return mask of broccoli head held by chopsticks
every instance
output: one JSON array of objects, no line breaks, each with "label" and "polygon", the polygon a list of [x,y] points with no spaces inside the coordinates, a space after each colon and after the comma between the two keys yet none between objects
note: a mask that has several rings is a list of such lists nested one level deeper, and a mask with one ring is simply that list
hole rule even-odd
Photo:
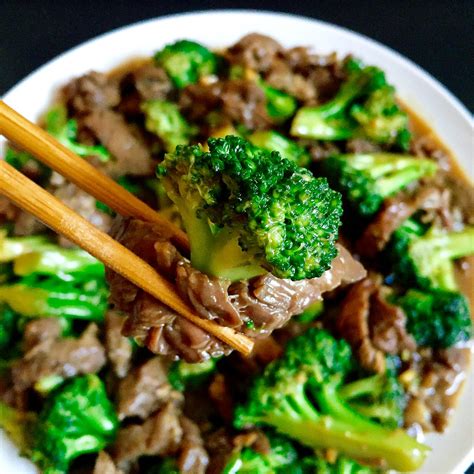
[{"label": "broccoli head held by chopsticks", "polygon": [[[360,370],[356,365],[349,346],[344,340],[337,340],[326,331],[313,328],[289,342],[283,356],[269,365],[255,381],[249,393],[247,404],[236,409],[235,425],[239,428],[254,426],[268,426],[310,448],[333,448],[343,455],[367,461],[383,460],[387,467],[401,471],[414,471],[422,465],[429,448],[413,439],[401,429],[383,425],[377,421],[381,412],[381,404],[385,403],[387,410],[399,410],[400,405],[392,400],[403,395],[402,391],[394,389],[394,380],[382,386],[393,391],[392,396],[379,396],[381,381],[372,379],[344,388],[349,383],[353,384]],[[356,398],[365,394],[371,405],[373,397],[378,400],[379,410],[365,414],[357,408],[360,403]]]},{"label": "broccoli head held by chopsticks", "polygon": [[209,152],[204,151],[200,146],[178,146],[175,152],[168,154],[158,168],[158,174],[168,195],[178,208],[191,244],[191,262],[194,267],[210,275],[235,280],[250,278],[268,271],[281,278],[289,278],[295,280],[318,277],[329,268],[337,252],[335,245],[338,234],[342,209],[340,195],[329,187],[325,178],[316,178],[307,170],[284,158],[277,152],[270,152],[260,149],[243,139],[235,136],[228,136],[220,139],[209,139]]}]

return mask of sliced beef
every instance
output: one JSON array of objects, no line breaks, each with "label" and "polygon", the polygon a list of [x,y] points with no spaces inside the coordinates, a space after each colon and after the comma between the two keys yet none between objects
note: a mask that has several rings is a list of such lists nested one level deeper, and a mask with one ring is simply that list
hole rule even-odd
[{"label": "sliced beef", "polygon": [[53,342],[61,337],[62,329],[60,322],[57,318],[44,318],[35,319],[27,323],[24,329],[23,340],[23,350],[27,353],[34,347],[46,341]]},{"label": "sliced beef", "polygon": [[134,85],[139,95],[142,100],[151,100],[156,99],[165,100],[170,92],[173,90],[173,86],[166,72],[162,68],[152,64],[146,64],[135,70],[131,74]]},{"label": "sliced beef", "polygon": [[174,391],[168,381],[166,364],[160,358],[154,357],[139,367],[136,368],[120,381],[117,398],[117,411],[120,421],[127,417],[136,416],[145,419],[152,413],[166,404],[171,403],[180,403],[182,400],[181,392]]},{"label": "sliced beef", "polygon": [[94,468],[93,474],[123,474],[123,471],[117,468],[109,454],[105,451],[101,451],[98,455]]},{"label": "sliced beef", "polygon": [[120,468],[126,468],[140,457],[145,455],[162,456],[171,456],[177,454],[183,437],[183,430],[180,419],[180,412],[174,404],[170,403],[154,414],[141,424],[133,424],[119,429],[115,442],[111,448],[112,456],[114,460]]},{"label": "sliced beef", "polygon": [[46,376],[57,375],[64,377],[73,377],[77,375],[92,373],[96,373],[106,364],[105,351],[97,337],[98,329],[95,324],[90,324],[79,338],[49,338],[40,341],[26,352],[24,356],[13,364],[12,371],[15,389],[21,391],[33,386],[36,382]]},{"label": "sliced beef", "polygon": [[34,216],[24,211],[20,210],[15,219],[14,224],[14,228],[13,233],[17,236],[26,236],[41,233],[46,231],[47,227]]},{"label": "sliced beef", "polygon": [[178,460],[178,467],[181,474],[204,474],[209,463],[209,457],[204,447],[204,445],[199,428],[195,423],[185,416],[181,416],[180,420],[183,433]]},{"label": "sliced beef", "polygon": [[421,188],[412,196],[401,194],[386,200],[372,222],[366,228],[356,245],[357,250],[361,255],[373,258],[384,248],[397,228],[406,220],[421,209],[427,211],[439,210],[440,212],[445,213],[446,203],[446,195],[436,187],[427,186]]},{"label": "sliced beef", "polygon": [[380,286],[380,279],[376,276],[371,276],[353,285],[350,289],[342,303],[336,322],[336,326],[340,335],[348,341],[362,366],[369,370],[380,373],[385,370],[385,354],[399,354],[406,350],[414,351],[416,347],[414,339],[406,332],[406,317],[402,309],[389,303],[386,299],[385,288]]},{"label": "sliced beef", "polygon": [[406,315],[400,307],[390,304],[386,299],[382,288],[378,288],[376,292],[372,295],[371,300],[369,319],[370,337],[375,347],[387,354],[399,354],[406,350],[411,352],[415,350],[416,344],[412,336],[406,332]]},{"label": "sliced beef", "polygon": [[240,65],[259,72],[267,71],[276,57],[283,49],[277,41],[270,37],[255,33],[246,35],[235,44],[226,50],[225,55],[226,59],[233,65]]},{"label": "sliced beef", "polygon": [[117,82],[112,79],[109,79],[107,75],[96,72],[91,72],[69,82],[66,87],[62,90],[63,97],[66,103],[75,114],[85,114],[97,109],[106,109],[118,105],[120,98],[120,92]]},{"label": "sliced beef", "polygon": [[0,196],[0,225],[5,224],[3,223],[14,221],[17,217],[21,210],[15,206],[9,199],[1,195]]},{"label": "sliced beef", "polygon": [[[321,277],[309,280],[294,281],[280,279],[270,274],[230,285],[227,281],[209,277],[193,268],[188,260],[182,257],[170,242],[160,234],[161,230],[158,226],[140,221],[127,219],[117,221],[111,233],[116,239],[156,268],[174,282],[181,296],[191,304],[202,318],[214,320],[220,324],[237,329],[251,337],[259,338],[268,336],[273,330],[286,324],[290,317],[299,313],[313,302],[321,299],[323,293],[365,277],[365,271],[360,263],[355,260],[345,248],[339,245],[339,255],[334,259],[331,269],[325,272]],[[230,348],[175,313],[113,272],[108,271],[107,276],[111,290],[111,301],[116,308],[127,313],[129,317],[124,327],[124,334],[137,339],[155,353],[181,357],[193,362],[230,353]],[[249,319],[253,321],[255,327],[250,329],[246,323]]]},{"label": "sliced beef", "polygon": [[126,376],[130,367],[132,355],[132,345],[129,339],[122,335],[122,328],[125,318],[119,314],[113,311],[107,311],[105,318],[105,344],[107,357],[111,364],[114,372],[117,377],[122,378]]},{"label": "sliced beef", "polygon": [[100,143],[101,143],[108,149],[112,156],[110,160],[103,165],[105,171],[112,176],[132,175],[137,176],[144,176],[153,174],[154,167],[154,163],[151,157],[150,152],[143,141],[133,128],[124,120],[123,116],[116,112],[106,109],[93,109],[83,120],[83,124],[92,131]]},{"label": "sliced beef", "polygon": [[350,289],[341,306],[336,323],[337,330],[342,337],[349,342],[356,356],[364,368],[379,373],[385,371],[385,360],[383,352],[375,347],[370,339],[369,322],[370,301],[371,295],[376,291],[377,285],[370,277],[365,279],[353,285]]},{"label": "sliced beef", "polygon": [[[95,198],[84,191],[78,188],[75,184],[66,182],[64,178],[60,177],[60,184],[51,188],[52,194],[69,207],[87,220],[97,228],[105,232],[109,232],[112,222],[112,217],[108,214],[101,211],[97,208],[97,202]],[[59,235],[59,244],[67,247],[73,245],[64,237]]]},{"label": "sliced beef", "polygon": [[197,122],[203,125],[207,124],[211,112],[219,115],[222,123],[231,123],[242,124],[251,130],[268,128],[273,123],[266,111],[266,99],[263,91],[254,81],[241,79],[227,80],[206,84],[196,84],[188,86],[180,96],[180,107],[184,114],[189,120]]},{"label": "sliced beef", "polygon": [[225,375],[217,372],[214,376],[208,388],[209,397],[214,403],[218,413],[224,420],[230,423],[232,422],[234,411],[234,400],[229,385],[226,381]]},{"label": "sliced beef", "polygon": [[438,351],[433,353],[429,350],[424,350],[413,359],[412,364],[407,370],[406,374],[401,374],[402,379],[409,372],[413,372],[415,379],[419,381],[408,387],[409,399],[405,412],[405,427],[419,426],[426,431],[444,432],[452,416],[463,388],[470,362],[470,349],[453,347],[448,349]]}]

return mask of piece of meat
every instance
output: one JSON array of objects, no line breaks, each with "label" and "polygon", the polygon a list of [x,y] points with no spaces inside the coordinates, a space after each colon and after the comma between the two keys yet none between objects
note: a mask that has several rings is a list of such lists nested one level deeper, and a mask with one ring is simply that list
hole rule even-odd
[{"label": "piece of meat", "polygon": [[387,302],[384,296],[382,288],[378,288],[371,298],[369,320],[370,337],[375,347],[387,354],[399,354],[406,350],[413,352],[416,348],[416,343],[412,336],[406,331],[406,315],[400,307],[391,304]]},{"label": "piece of meat", "polygon": [[161,407],[167,404],[172,403],[180,404],[182,400],[182,394],[172,388],[168,381],[167,368],[164,361],[157,357],[154,357],[132,371],[123,379],[119,382],[117,398],[117,413],[120,420],[133,416],[137,416],[144,419]]},{"label": "piece of meat", "polygon": [[162,100],[166,100],[169,94],[173,89],[173,85],[164,69],[153,64],[146,64],[131,72],[131,76],[136,89],[139,95],[142,100],[152,100],[157,99]]},{"label": "piece of meat", "polygon": [[94,133],[99,142],[105,146],[112,156],[103,166],[106,173],[114,177],[125,175],[144,176],[153,174],[155,164],[151,157],[150,152],[140,137],[119,113],[106,109],[94,109],[88,115],[83,118],[83,124]]},{"label": "piece of meat", "polygon": [[385,371],[385,358],[383,352],[375,347],[370,339],[369,324],[370,301],[372,294],[377,290],[377,284],[370,278],[367,278],[354,284],[350,289],[342,303],[336,322],[336,327],[340,336],[344,338],[351,346],[357,358],[363,367],[369,370],[380,373]]},{"label": "piece of meat", "polygon": [[104,109],[116,106],[120,100],[120,93],[118,85],[116,81],[107,77],[107,75],[93,71],[71,81],[63,88],[62,93],[65,102],[72,111],[76,114],[84,114],[96,109]]},{"label": "piece of meat", "polygon": [[233,65],[240,65],[259,72],[263,72],[269,69],[277,54],[283,50],[281,46],[277,41],[270,37],[256,33],[252,33],[243,37],[235,44],[226,50],[224,54],[227,60]]},{"label": "piece of meat", "polygon": [[[339,253],[332,263],[332,267],[319,278],[296,281],[280,279],[270,274],[230,285],[227,281],[210,277],[193,268],[188,260],[182,257],[171,243],[160,234],[161,229],[156,225],[136,220],[118,220],[111,231],[114,238],[152,265],[175,284],[180,295],[194,307],[199,316],[236,329],[251,337],[260,338],[268,336],[273,330],[282,326],[294,315],[300,313],[313,302],[321,299],[323,293],[358,280],[365,276],[365,271],[361,264],[355,260],[345,248],[338,246]],[[111,290],[110,302],[118,309],[127,313],[128,318],[124,328],[124,335],[136,338],[154,352],[175,357],[181,357],[191,362],[228,354],[230,348],[175,313],[149,295],[136,288],[123,278],[108,269],[107,276]],[[255,326],[251,329],[246,323],[250,318]]]},{"label": "piece of meat", "polygon": [[369,370],[380,373],[385,370],[385,354],[400,354],[406,350],[413,352],[416,348],[415,340],[406,332],[406,317],[402,309],[386,301],[386,294],[387,288],[381,287],[381,279],[376,275],[371,275],[352,286],[342,302],[336,321],[336,327],[339,334],[348,341],[362,366]]},{"label": "piece of meat", "polygon": [[373,220],[366,228],[356,244],[356,248],[359,254],[368,257],[372,258],[385,248],[395,230],[406,220],[421,209],[426,211],[443,209],[446,205],[443,199],[446,199],[441,191],[435,187],[428,186],[422,187],[412,196],[407,196],[404,194],[400,194],[385,201],[381,209],[376,215]]},{"label": "piece of meat", "polygon": [[201,433],[197,425],[191,420],[185,416],[181,416],[180,420],[183,433],[178,460],[178,467],[181,474],[204,474],[209,463],[209,457],[205,449]]},{"label": "piece of meat", "polygon": [[130,463],[145,455],[162,456],[171,456],[177,454],[183,437],[183,429],[181,425],[180,412],[172,402],[154,414],[141,424],[132,424],[120,429],[119,430],[115,441],[111,448],[112,457],[117,465],[121,468],[126,470]]},{"label": "piece of meat", "polygon": [[47,227],[34,216],[24,211],[19,210],[14,222],[14,227],[13,232],[15,236],[25,236],[37,234],[47,231]]},{"label": "piece of meat", "polygon": [[105,345],[107,356],[112,366],[114,372],[117,377],[122,378],[126,376],[129,370],[132,356],[132,345],[129,339],[123,336],[122,335],[122,328],[125,318],[116,312],[112,311],[108,311],[105,316]]},{"label": "piece of meat", "polygon": [[11,222],[15,220],[20,212],[20,209],[15,206],[9,199],[1,195],[0,196],[0,226],[7,222]]},{"label": "piece of meat", "polygon": [[[420,426],[425,432],[434,431],[442,433],[446,429],[453,414],[464,385],[470,363],[470,348],[465,348],[451,347],[451,348],[438,351],[433,353],[429,350],[420,351],[412,360],[411,366],[406,370],[415,372],[415,376],[420,381],[408,387],[409,400],[405,412],[405,428]],[[405,377],[402,372],[401,377]]]},{"label": "piece of meat", "polygon": [[112,459],[108,453],[104,451],[100,451],[97,458],[94,468],[93,474],[123,474],[123,471],[117,468]]},{"label": "piece of meat", "polygon": [[188,119],[205,125],[211,112],[219,114],[222,122],[241,124],[252,130],[269,128],[273,122],[267,114],[265,93],[253,80],[235,79],[206,84],[194,84],[187,87],[182,93],[179,101],[182,112]]},{"label": "piece of meat", "polygon": [[224,420],[230,423],[232,422],[234,411],[234,401],[225,378],[224,374],[218,373],[214,375],[213,379],[209,385],[208,390],[209,396],[214,403],[219,414]]},{"label": "piece of meat", "polygon": [[38,381],[44,377],[52,375],[57,375],[68,378],[83,374],[96,373],[106,364],[105,351],[97,337],[98,329],[95,324],[90,324],[79,338],[47,338],[31,348],[22,358],[14,362],[12,366],[12,371],[15,388],[19,392],[32,386]]},{"label": "piece of meat", "polygon": [[45,342],[46,341],[52,342],[60,338],[62,331],[60,321],[56,318],[52,317],[50,318],[42,317],[28,322],[25,327],[23,337],[23,349],[25,353],[29,352],[33,347]]},{"label": "piece of meat", "polygon": [[[78,188],[75,184],[66,182],[61,176],[59,186],[52,186],[50,189],[53,195],[96,227],[104,232],[108,232],[112,224],[112,216],[101,211],[97,207],[97,202],[95,198],[84,191]],[[59,236],[58,240],[59,244],[68,248],[73,244],[63,236]]]}]

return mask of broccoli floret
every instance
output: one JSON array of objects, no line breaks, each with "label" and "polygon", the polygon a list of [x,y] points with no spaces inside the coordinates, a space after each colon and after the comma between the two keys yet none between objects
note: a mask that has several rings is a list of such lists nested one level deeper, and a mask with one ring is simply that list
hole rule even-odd
[{"label": "broccoli floret", "polygon": [[0,302],[6,303],[16,312],[25,317],[52,316],[98,321],[102,321],[107,307],[108,290],[103,279],[94,279],[65,281],[55,277],[44,278],[33,275],[24,278],[15,283],[0,286]]},{"label": "broccoli floret", "polygon": [[403,421],[403,416],[406,404],[406,397],[403,389],[397,377],[397,371],[395,361],[393,357],[387,357],[386,362],[387,367],[384,374],[378,374],[358,379],[353,382],[346,383],[339,391],[339,395],[354,409],[359,413],[389,428],[395,428],[402,425]]},{"label": "broccoli floret", "polygon": [[293,120],[290,133],[295,136],[324,140],[343,140],[355,137],[365,137],[380,143],[396,144],[405,151],[409,147],[410,133],[408,129],[408,117],[398,106],[395,101],[394,88],[387,84],[384,72],[376,67],[368,66],[364,67],[355,61],[349,61],[347,65],[348,78],[342,84],[338,92],[330,101],[318,106],[304,107],[298,110]]},{"label": "broccoli floret", "polygon": [[322,161],[320,165],[320,172],[327,177],[331,186],[341,192],[348,206],[359,215],[363,217],[368,217],[374,214],[381,206],[385,198],[392,196],[406,187],[410,183],[423,177],[434,175],[437,169],[436,163],[428,159],[419,159],[411,156],[387,153],[372,153],[370,154],[353,154],[332,156]]},{"label": "broccoli floret", "polygon": [[342,340],[337,340],[324,330],[312,328],[305,333],[289,342],[282,358],[269,364],[262,375],[257,377],[250,391],[247,404],[236,408],[235,424],[237,428],[263,425],[272,427],[281,433],[312,449],[325,448],[333,448],[343,455],[369,461],[381,459],[390,468],[402,471],[410,471],[418,469],[424,461],[429,448],[412,438],[400,428],[394,429],[385,427],[358,412],[349,405],[339,393],[355,369],[355,362],[348,344]]},{"label": "broccoli floret", "polygon": [[52,473],[67,473],[70,462],[77,457],[86,453],[98,452],[114,440],[118,424],[118,419],[113,406],[107,395],[103,382],[95,375],[87,375],[76,378],[62,386],[47,399],[45,406],[39,415],[37,423],[33,431],[33,445],[31,451],[31,457],[41,468],[45,474]]},{"label": "broccoli floret", "polygon": [[275,474],[278,472],[285,472],[286,468],[293,464],[298,459],[298,454],[292,443],[287,439],[278,434],[266,434],[270,444],[270,451],[264,454],[256,451],[249,447],[244,447],[238,450],[233,453],[222,471],[222,474]]},{"label": "broccoli floret", "polygon": [[284,474],[375,474],[381,472],[379,469],[361,465],[354,460],[339,456],[336,461],[332,463],[320,457],[310,456],[299,460],[284,470]]},{"label": "broccoli floret", "polygon": [[282,91],[272,87],[267,84],[262,80],[258,80],[257,83],[264,93],[267,102],[266,107],[268,115],[277,123],[283,122],[292,116],[295,112],[297,108],[297,102],[294,97]]},{"label": "broccoli floret", "polygon": [[170,367],[168,373],[168,379],[170,383],[176,390],[183,391],[189,388],[195,388],[203,384],[216,370],[216,359],[210,359],[203,362],[197,363],[188,363],[182,360],[173,362]]},{"label": "broccoli floret", "polygon": [[181,114],[178,107],[175,103],[158,100],[151,100],[142,104],[141,108],[145,115],[145,125],[147,130],[157,135],[162,141],[167,151],[174,151],[177,145],[185,145],[189,143],[191,138],[196,132],[196,128],[190,125]]},{"label": "broccoli floret", "polygon": [[76,119],[68,119],[66,107],[61,104],[50,109],[47,113],[45,118],[46,130],[63,145],[81,157],[94,156],[104,162],[108,161],[110,158],[110,154],[104,146],[100,145],[95,145],[91,146],[82,144],[77,141],[77,134],[78,128]]},{"label": "broccoli floret", "polygon": [[4,304],[0,304],[0,350],[1,358],[4,359],[4,355],[13,344],[14,344],[17,333],[18,315],[8,306]]},{"label": "broccoli floret", "polygon": [[190,84],[196,83],[201,77],[209,75],[215,74],[218,66],[218,60],[217,56],[201,44],[187,40],[181,40],[166,46],[154,56],[155,62],[164,69],[177,88],[183,88]]},{"label": "broccoli floret", "polygon": [[311,160],[310,156],[306,149],[278,132],[271,130],[267,130],[263,131],[257,131],[248,137],[249,141],[255,145],[266,150],[279,152],[282,157],[290,160],[300,166],[307,166]]},{"label": "broccoli floret", "polygon": [[406,288],[415,287],[423,289],[435,288],[453,291],[458,290],[455,274],[454,260],[463,257],[474,254],[474,226],[466,226],[462,231],[449,231],[432,226],[427,230],[425,226],[413,219],[409,219],[394,233],[386,251],[388,258],[391,263],[395,279]]},{"label": "broccoli floret", "polygon": [[431,347],[436,349],[450,347],[459,342],[469,340],[472,332],[472,325],[468,302],[461,293],[436,289],[425,291],[410,289],[406,294],[392,298],[394,303],[402,307],[407,317],[407,329],[414,337],[418,345]]},{"label": "broccoli floret", "polygon": [[278,152],[269,152],[258,148],[241,138],[230,136],[223,139],[209,139],[209,153],[198,146],[178,146],[175,153],[166,155],[165,159],[158,167],[158,174],[168,195],[178,208],[191,243],[191,261],[194,267],[210,275],[235,280],[250,278],[268,270],[277,276],[296,280],[317,277],[329,268],[337,252],[335,245],[342,211],[340,194],[329,188],[325,178],[314,178],[310,172],[281,157]]},{"label": "broccoli floret", "polygon": [[304,324],[313,322],[316,319],[323,313],[324,309],[324,305],[323,301],[316,301],[309,306],[300,314],[294,317],[294,320],[300,323]]}]

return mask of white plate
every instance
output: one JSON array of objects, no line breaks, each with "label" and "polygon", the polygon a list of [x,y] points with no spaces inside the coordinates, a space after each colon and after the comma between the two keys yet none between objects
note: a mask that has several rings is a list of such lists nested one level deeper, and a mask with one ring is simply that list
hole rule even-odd
[{"label": "white plate", "polygon": [[[371,64],[378,65],[386,71],[389,81],[396,86],[399,97],[431,125],[472,178],[474,174],[472,155],[472,125],[470,115],[460,102],[438,82],[416,65],[390,49],[368,38],[337,26],[306,18],[282,14],[253,11],[217,11],[195,13],[166,17],[147,21],[116,30],[84,43],[48,63],[27,77],[4,96],[6,102],[32,120],[36,120],[49,104],[55,90],[72,78],[90,70],[107,71],[129,58],[151,54],[169,42],[184,38],[193,39],[212,47],[223,47],[231,44],[248,32],[258,32],[273,36],[285,46],[307,45],[322,54],[336,51],[342,55],[351,53]],[[444,436],[430,435],[427,440],[433,450],[420,473],[463,473],[473,458],[473,386],[471,377],[449,430]],[[17,474],[36,472],[30,463],[18,457],[10,442],[3,435],[0,439],[0,473]],[[428,50],[426,54],[436,54]]]}]

